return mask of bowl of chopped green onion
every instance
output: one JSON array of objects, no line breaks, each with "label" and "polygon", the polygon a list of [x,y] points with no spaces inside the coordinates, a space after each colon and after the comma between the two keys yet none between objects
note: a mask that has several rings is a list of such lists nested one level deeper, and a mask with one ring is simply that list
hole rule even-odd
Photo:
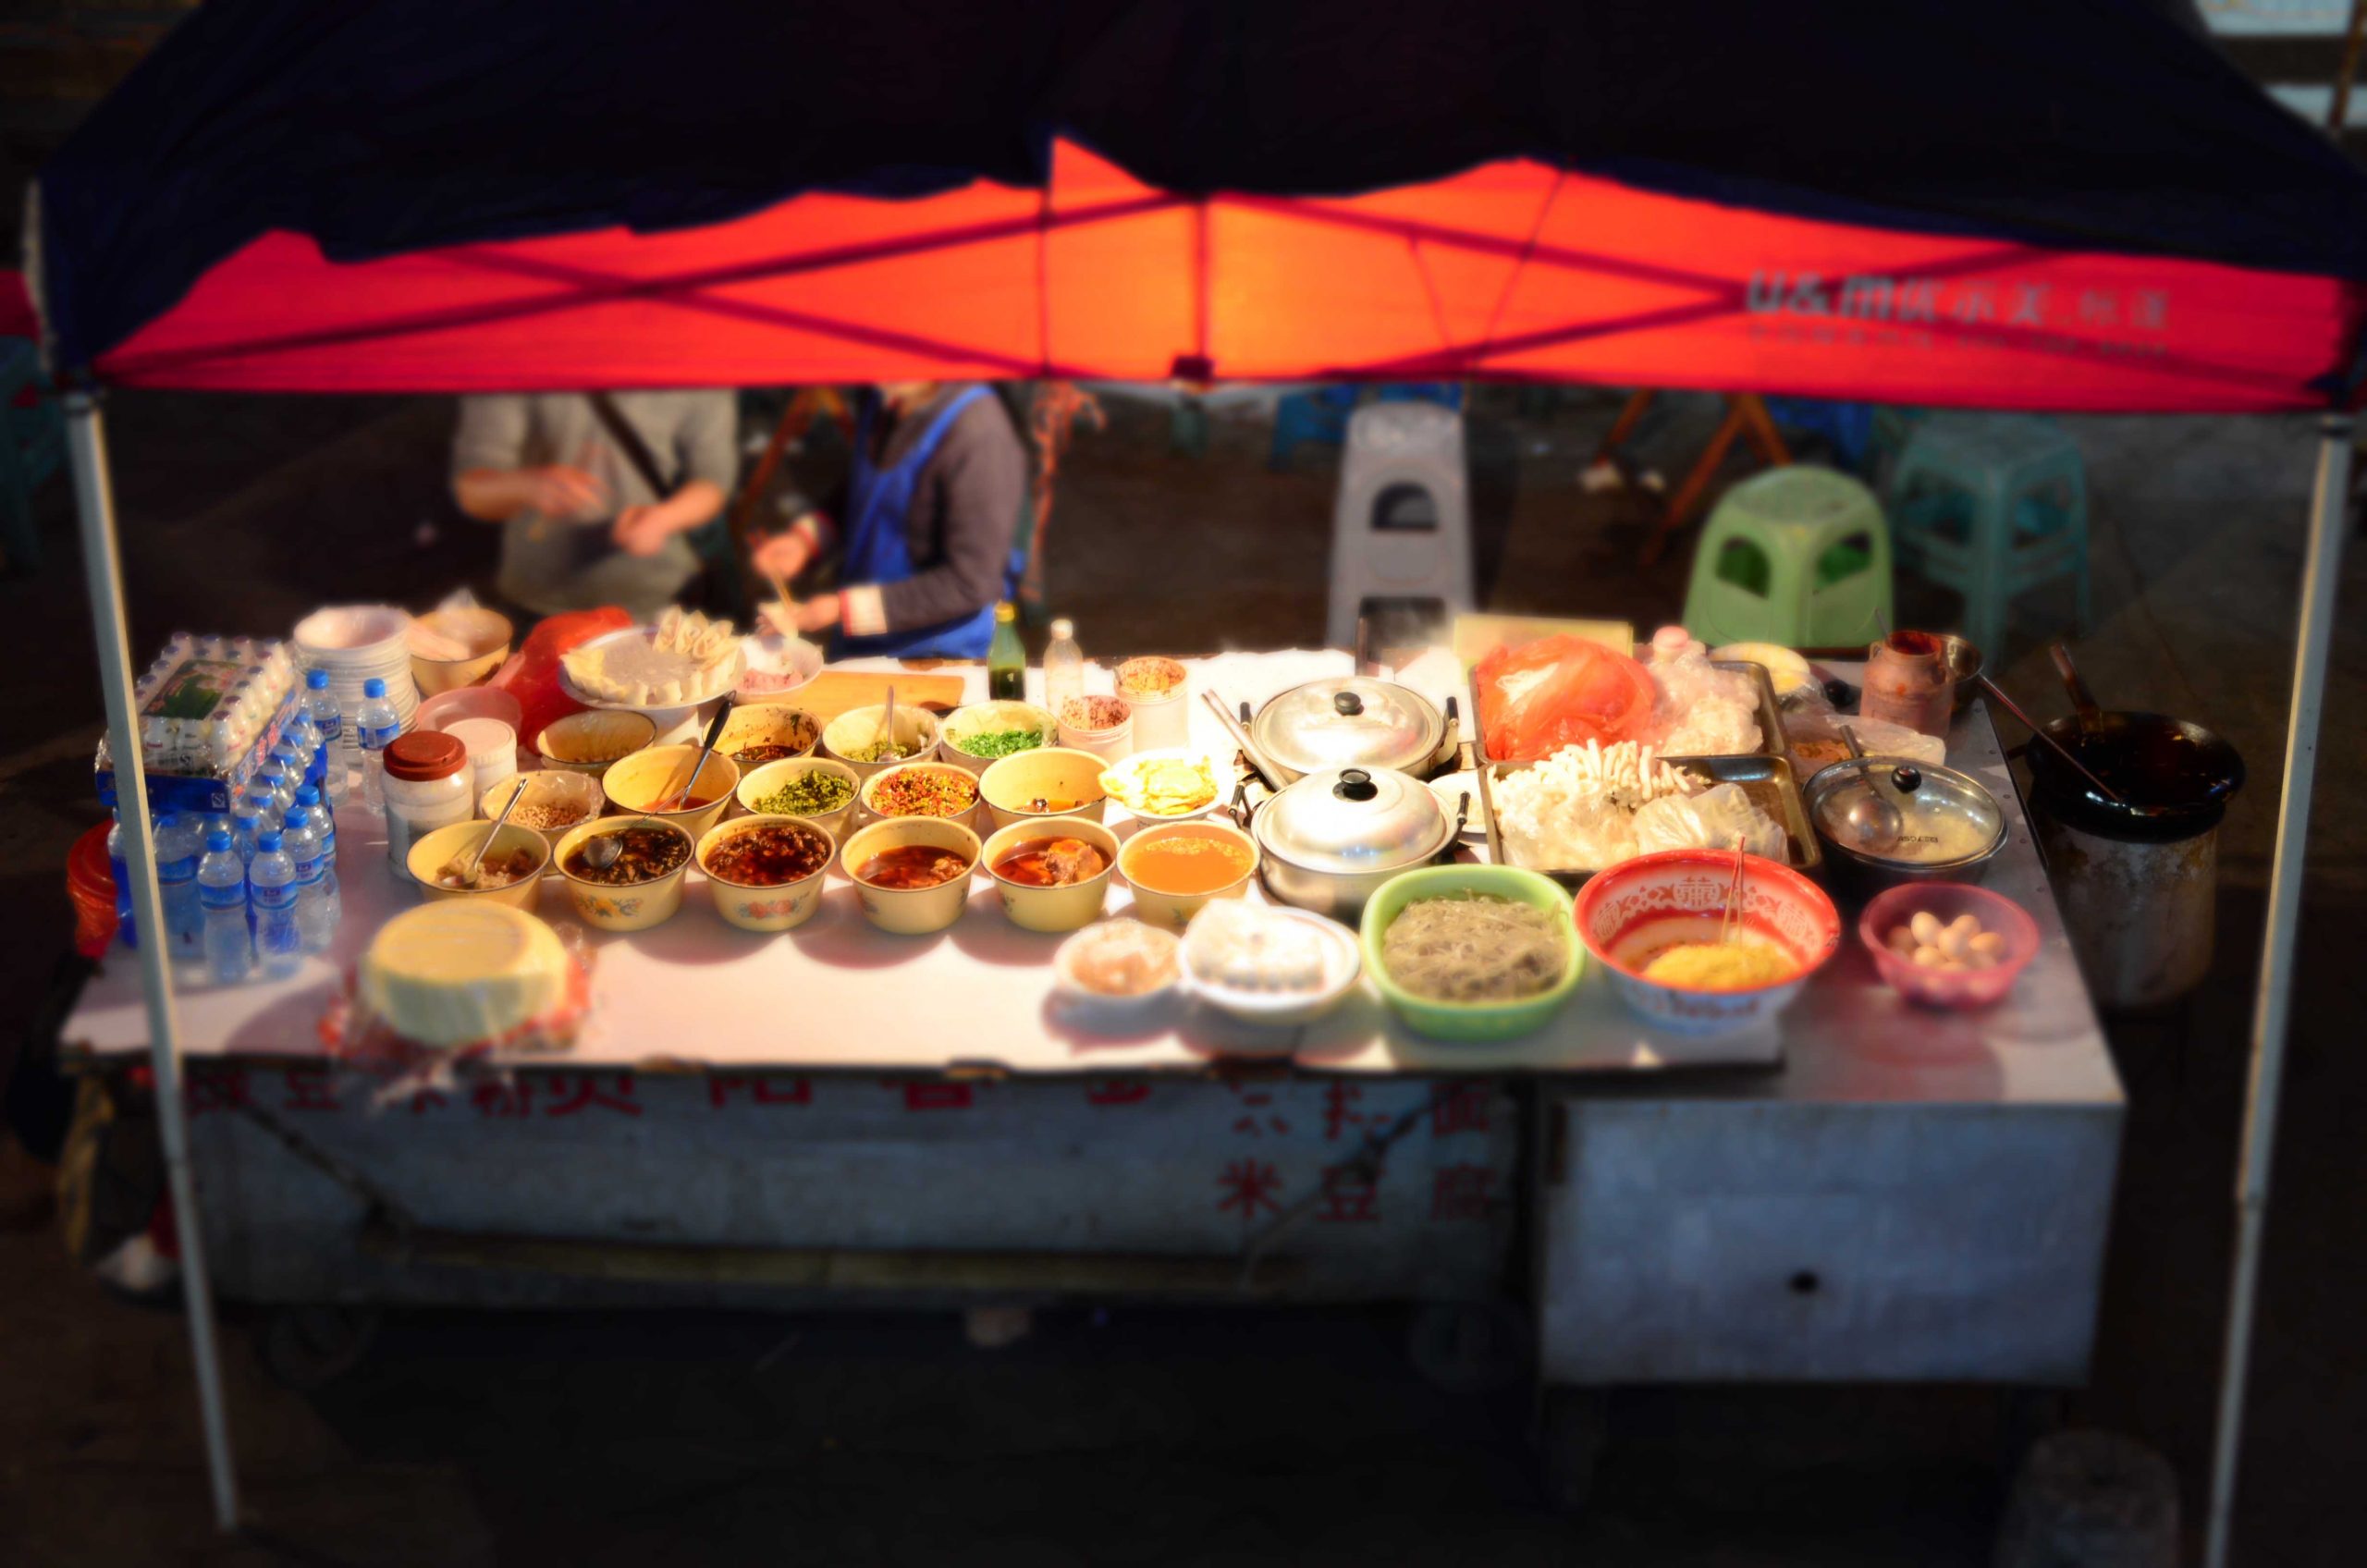
[{"label": "bowl of chopped green onion", "polygon": [[744,776],[736,791],[737,805],[746,814],[795,816],[828,830],[834,841],[843,842],[862,789],[854,769],[829,758],[807,757],[781,760],[758,766]]},{"label": "bowl of chopped green onion", "polygon": [[956,710],[942,722],[938,758],[979,776],[994,762],[1017,753],[1053,745],[1057,741],[1058,725],[1049,711],[1020,701],[1000,700],[975,704]]}]

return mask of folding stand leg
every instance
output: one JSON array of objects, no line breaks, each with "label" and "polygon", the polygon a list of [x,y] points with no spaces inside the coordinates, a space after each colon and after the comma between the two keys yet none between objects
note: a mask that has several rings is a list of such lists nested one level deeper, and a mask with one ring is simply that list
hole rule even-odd
[{"label": "folding stand leg", "polygon": [[2225,1348],[2209,1512],[2205,1568],[2225,1568],[2228,1562],[2259,1265],[2266,1216],[2290,1003],[2290,992],[2323,697],[2328,667],[2349,490],[2353,423],[2348,416],[2328,416],[2322,428],[2303,576],[2291,706],[2261,971],[2252,1027],[2252,1060],[2237,1196],[2238,1236]]},{"label": "folding stand leg", "polygon": [[156,873],[138,729],[130,706],[133,685],[112,496],[96,395],[79,390],[66,396],[67,443],[107,719],[108,746],[115,766],[122,840],[137,928],[148,935],[138,949],[149,1028],[157,1118],[180,1256],[181,1277],[216,1525],[225,1532],[237,1528],[239,1510],[201,1217],[194,1188],[179,1072],[164,913]]}]

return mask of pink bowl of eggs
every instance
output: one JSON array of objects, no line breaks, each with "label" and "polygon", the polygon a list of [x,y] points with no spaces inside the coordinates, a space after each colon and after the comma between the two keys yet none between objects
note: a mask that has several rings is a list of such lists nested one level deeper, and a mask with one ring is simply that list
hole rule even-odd
[{"label": "pink bowl of eggs", "polygon": [[1695,971],[1732,968],[1736,974],[1691,982],[1669,977],[1673,951],[1721,945],[1721,921],[1735,877],[1735,857],[1730,851],[1680,850],[1642,855],[1598,873],[1580,889],[1575,909],[1576,929],[1629,1009],[1645,1022],[1672,1034],[1708,1038],[1731,1034],[1771,1021],[1791,1003],[1810,975],[1838,949],[1841,926],[1838,912],[1823,890],[1787,865],[1746,854],[1737,916],[1727,945],[1748,950],[1749,962],[1683,966]]},{"label": "pink bowl of eggs", "polygon": [[1981,888],[1945,882],[1909,882],[1889,888],[1866,904],[1858,931],[1883,980],[1909,1001],[1943,1008],[1962,1009],[1993,1004],[2004,997],[2037,953],[2041,938],[2035,921],[2014,900]]}]

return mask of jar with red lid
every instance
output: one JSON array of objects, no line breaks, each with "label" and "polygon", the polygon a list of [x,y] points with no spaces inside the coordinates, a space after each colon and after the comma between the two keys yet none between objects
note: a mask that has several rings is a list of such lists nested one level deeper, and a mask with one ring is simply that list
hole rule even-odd
[{"label": "jar with red lid", "polygon": [[398,876],[408,879],[407,856],[417,839],[436,828],[470,820],[476,813],[467,749],[459,738],[440,731],[414,730],[389,742],[383,751],[388,854]]},{"label": "jar with red lid", "polygon": [[1881,719],[1944,740],[1950,728],[1955,685],[1944,644],[1933,634],[1914,631],[1894,631],[1870,648],[1859,712],[1867,718]]}]

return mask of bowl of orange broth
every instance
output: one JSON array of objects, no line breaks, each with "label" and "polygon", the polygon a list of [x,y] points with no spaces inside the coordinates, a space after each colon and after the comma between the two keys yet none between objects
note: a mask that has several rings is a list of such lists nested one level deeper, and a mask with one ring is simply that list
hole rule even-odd
[{"label": "bowl of orange broth", "polygon": [[1135,917],[1179,933],[1200,909],[1216,898],[1242,897],[1258,867],[1259,851],[1251,836],[1223,823],[1204,820],[1147,827],[1128,839],[1119,857],[1119,870],[1134,890]]}]

